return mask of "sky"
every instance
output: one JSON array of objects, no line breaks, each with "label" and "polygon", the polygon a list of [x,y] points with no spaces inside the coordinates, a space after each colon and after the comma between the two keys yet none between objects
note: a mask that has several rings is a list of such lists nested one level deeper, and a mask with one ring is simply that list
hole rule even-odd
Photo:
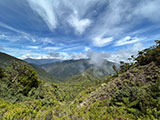
[{"label": "sky", "polygon": [[86,1],[78,0],[0,0],[0,51],[22,59],[28,58],[43,59],[50,59],[50,58],[66,60],[71,59],[76,59],[87,58],[92,55],[92,56],[97,55],[97,57],[103,56],[105,58],[111,61],[118,62],[121,60],[125,60],[133,54],[137,54],[138,51],[148,47],[154,44],[154,40],[160,39],[160,0],[84,0]]}]

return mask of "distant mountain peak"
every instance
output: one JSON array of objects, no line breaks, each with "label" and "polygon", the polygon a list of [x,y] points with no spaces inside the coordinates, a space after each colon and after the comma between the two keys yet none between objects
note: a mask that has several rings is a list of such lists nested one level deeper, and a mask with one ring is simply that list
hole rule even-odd
[{"label": "distant mountain peak", "polygon": [[31,58],[27,58],[23,60],[27,62],[28,62],[28,63],[36,65],[40,65],[52,63],[61,61],[63,60],[55,59],[35,59]]}]

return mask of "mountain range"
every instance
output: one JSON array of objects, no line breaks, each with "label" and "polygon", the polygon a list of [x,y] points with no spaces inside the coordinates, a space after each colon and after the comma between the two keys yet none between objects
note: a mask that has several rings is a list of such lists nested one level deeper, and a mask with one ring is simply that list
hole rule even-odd
[{"label": "mountain range", "polygon": [[77,74],[82,73],[86,71],[90,71],[90,73],[93,72],[91,73],[97,76],[103,76],[111,74],[113,74],[116,72],[113,69],[113,65],[116,65],[118,70],[118,64],[116,64],[112,62],[110,62],[106,60],[104,60],[101,66],[97,66],[96,64],[92,64],[90,63],[90,59],[82,59],[78,60],[70,60],[59,62],[52,63],[48,64],[40,65],[39,67],[43,69],[47,72],[51,74],[53,76],[57,78],[62,80],[63,81],[68,78]]},{"label": "mountain range", "polygon": [[23,60],[31,64],[40,65],[52,63],[60,61],[61,61],[63,60],[55,59],[37,59],[27,58]]}]

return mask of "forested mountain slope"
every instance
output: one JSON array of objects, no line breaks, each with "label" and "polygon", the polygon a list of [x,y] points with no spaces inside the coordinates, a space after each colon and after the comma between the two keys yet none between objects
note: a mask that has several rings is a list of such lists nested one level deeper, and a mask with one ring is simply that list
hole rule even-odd
[{"label": "forested mountain slope", "polygon": [[16,58],[4,53],[0,52],[0,66],[2,66],[10,64],[14,61],[25,62],[21,60]]},{"label": "forested mountain slope", "polygon": [[31,67],[36,70],[37,74],[38,72],[38,77],[43,80],[50,81],[58,82],[57,81],[59,80],[56,79],[48,73],[39,67],[32,64],[28,64],[28,63],[22,60],[16,58],[7,54],[0,52],[0,67],[5,67],[12,64],[16,62],[17,64],[20,63],[18,64],[23,64],[27,66]]},{"label": "forested mountain slope", "polygon": [[62,60],[56,59],[38,59],[26,58],[28,59],[24,59],[24,61],[28,62],[28,63],[36,65],[40,65],[52,63],[57,62]]},{"label": "forested mountain slope", "polygon": [[156,45],[142,51],[140,51],[137,57],[132,57],[134,62],[128,63],[121,62],[120,71],[115,74],[111,76],[106,76],[103,78],[98,78],[94,77],[88,73],[85,73],[85,75],[79,74],[68,79],[72,79],[63,83],[55,83],[43,81],[38,79],[37,75],[33,69],[28,66],[24,64],[16,63],[11,65],[6,68],[0,68],[0,118],[3,120],[29,120],[33,119],[38,120],[159,120],[160,118],[160,51],[160,41],[156,41]]},{"label": "forested mountain slope", "polygon": [[106,60],[105,59],[101,66],[97,66],[93,64],[90,63],[90,59],[81,59],[79,60],[67,60],[67,61],[51,63],[52,64],[50,64],[41,65],[39,66],[47,72],[59,79],[61,79],[61,81],[63,81],[75,75],[82,73],[86,71],[90,71],[90,73],[96,76],[100,76],[109,75],[115,73],[114,68],[113,70],[113,65],[116,65],[118,69],[118,65],[112,62],[110,62]]}]

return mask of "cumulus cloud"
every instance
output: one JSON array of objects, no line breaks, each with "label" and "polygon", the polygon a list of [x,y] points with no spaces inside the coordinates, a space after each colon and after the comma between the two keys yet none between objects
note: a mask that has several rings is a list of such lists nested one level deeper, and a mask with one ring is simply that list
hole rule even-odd
[{"label": "cumulus cloud", "polygon": [[91,20],[89,19],[80,19],[76,13],[75,15],[71,15],[68,20],[69,24],[79,33],[82,34],[86,29],[86,28],[90,26],[91,22]]}]

